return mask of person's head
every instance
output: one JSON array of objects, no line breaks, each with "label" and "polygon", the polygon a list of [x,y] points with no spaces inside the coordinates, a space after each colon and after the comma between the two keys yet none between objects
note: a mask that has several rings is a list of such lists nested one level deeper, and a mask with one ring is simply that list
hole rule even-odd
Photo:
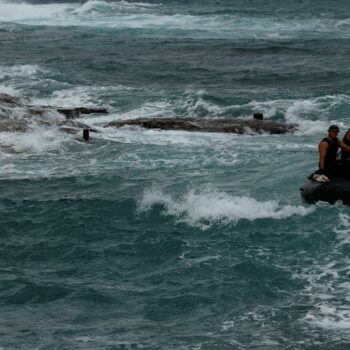
[{"label": "person's head", "polygon": [[333,139],[338,137],[338,135],[339,131],[340,131],[338,126],[336,125],[331,125],[328,130],[328,136]]}]

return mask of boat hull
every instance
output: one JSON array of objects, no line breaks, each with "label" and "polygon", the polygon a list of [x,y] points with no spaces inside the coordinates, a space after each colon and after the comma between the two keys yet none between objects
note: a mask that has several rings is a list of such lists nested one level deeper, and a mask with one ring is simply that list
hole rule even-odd
[{"label": "boat hull", "polygon": [[300,189],[302,198],[306,203],[310,204],[314,204],[320,201],[327,202],[333,204],[338,201],[342,201],[345,205],[350,205],[350,180],[340,179],[334,179],[329,182],[324,183],[318,182],[314,180],[308,180]]}]

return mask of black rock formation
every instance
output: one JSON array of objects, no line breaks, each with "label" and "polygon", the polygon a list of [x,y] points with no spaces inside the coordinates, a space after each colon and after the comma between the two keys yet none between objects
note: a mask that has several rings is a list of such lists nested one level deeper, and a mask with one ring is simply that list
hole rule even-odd
[{"label": "black rock formation", "polygon": [[[82,114],[90,114],[92,113],[105,114],[109,112],[104,108],[75,107],[69,108],[55,107],[49,106],[31,105],[29,100],[4,94],[0,94],[0,131],[24,132],[30,129],[32,124],[41,125],[54,125],[59,127],[63,131],[71,133],[77,133],[84,129],[88,129],[92,132],[98,131],[82,123],[72,120]],[[233,133],[239,134],[250,133],[260,134],[264,133],[277,134],[281,134],[290,133],[296,130],[297,124],[288,124],[265,119],[264,121],[261,113],[256,113],[252,120],[214,118],[210,119],[178,118],[145,118],[114,121],[103,126],[107,127],[138,126],[149,129],[172,130],[181,130],[197,132],[210,132]]]},{"label": "black rock formation", "polygon": [[79,114],[102,113],[109,113],[106,109],[82,107],[74,108],[63,108],[48,106],[41,106],[31,105],[27,99],[22,98],[0,93],[0,131],[15,132],[24,132],[30,130],[33,124],[40,125],[44,125],[48,126],[53,125],[57,126],[62,130],[69,133],[78,133],[82,129],[89,128],[90,131],[97,132],[97,130],[90,128],[85,124],[71,120],[72,118],[81,116]]},{"label": "black rock formation", "polygon": [[82,114],[91,114],[95,113],[102,114],[108,114],[108,110],[104,108],[92,108],[82,107],[78,107],[76,108],[57,108],[57,111],[60,113],[64,114],[66,118],[71,119],[79,117]]},{"label": "black rock formation", "polygon": [[138,119],[134,119],[109,122],[105,127],[120,127],[128,125],[131,126],[138,126],[149,129],[172,130],[181,130],[199,132],[216,132],[241,134],[248,133],[260,133],[281,134],[290,133],[296,130],[297,126],[296,124],[289,124],[271,121],[272,120],[262,120],[254,119],[250,120],[234,119],[191,119],[169,118],[142,118]]}]

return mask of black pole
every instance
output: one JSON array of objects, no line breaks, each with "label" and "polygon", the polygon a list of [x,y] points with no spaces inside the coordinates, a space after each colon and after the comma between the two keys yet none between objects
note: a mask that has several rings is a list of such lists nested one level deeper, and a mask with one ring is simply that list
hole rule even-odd
[{"label": "black pole", "polygon": [[83,129],[83,138],[85,141],[89,141],[90,136],[89,135],[89,129]]},{"label": "black pole", "polygon": [[263,114],[259,112],[257,112],[253,114],[253,118],[257,120],[263,120]]}]

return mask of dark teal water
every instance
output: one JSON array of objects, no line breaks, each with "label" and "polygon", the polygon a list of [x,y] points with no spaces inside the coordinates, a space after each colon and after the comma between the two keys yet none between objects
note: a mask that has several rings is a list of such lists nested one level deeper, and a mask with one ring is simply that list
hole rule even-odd
[{"label": "dark teal water", "polygon": [[[145,3],[120,1],[49,1],[17,2],[0,0],[0,91],[33,99],[31,103],[58,106],[103,106],[111,110],[111,115],[81,118],[86,123],[100,130],[89,143],[81,142],[80,137],[64,133],[57,128],[41,125],[34,117],[28,134],[0,132],[0,349],[179,349],[183,350],[242,349],[350,349],[349,265],[350,243],[350,211],[341,204],[309,206],[302,203],[298,189],[318,164],[317,144],[331,123],[338,123],[343,133],[349,126],[350,78],[350,4],[345,1],[294,1],[284,5],[279,1],[154,1]],[[258,110],[274,120],[299,123],[299,131],[293,135],[230,135],[100,127],[108,121],[139,117],[249,118]],[[19,109],[12,118],[24,118]]]}]

